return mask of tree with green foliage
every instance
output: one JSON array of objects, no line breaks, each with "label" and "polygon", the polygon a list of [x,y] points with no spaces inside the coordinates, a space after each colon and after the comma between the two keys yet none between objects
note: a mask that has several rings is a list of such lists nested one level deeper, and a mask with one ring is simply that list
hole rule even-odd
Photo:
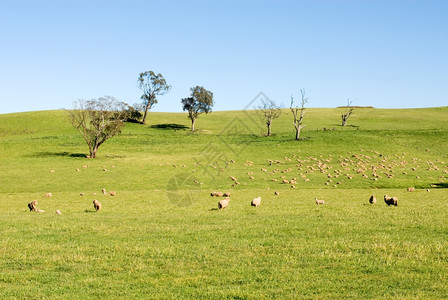
[{"label": "tree with green foliage", "polygon": [[160,73],[156,75],[153,71],[145,71],[147,72],[140,73],[138,78],[137,83],[138,88],[142,90],[143,94],[141,97],[144,109],[143,121],[140,123],[145,124],[148,111],[156,104],[158,103],[156,96],[166,94],[172,87],[166,83],[166,81]]},{"label": "tree with green foliage", "polygon": [[74,103],[74,109],[70,111],[70,117],[71,123],[82,135],[89,148],[89,153],[88,158],[96,158],[98,149],[105,141],[120,133],[122,128],[124,127],[124,122],[129,116],[128,104],[119,101],[114,98],[109,96],[105,96],[98,99],[86,100],[79,100]]},{"label": "tree with green foliage", "polygon": [[[306,90],[302,89],[300,90],[301,94],[301,103],[300,107],[298,106],[293,107],[294,101],[292,94],[291,97],[291,102],[290,109],[293,115],[293,124],[296,131],[295,139],[299,141],[301,130],[307,125],[303,125],[303,124],[305,105],[308,101],[308,99],[305,95],[305,91]],[[300,111],[300,116],[299,114]]]},{"label": "tree with green foliage", "polygon": [[272,122],[276,119],[280,117],[281,113],[281,107],[276,104],[273,100],[269,99],[265,100],[267,101],[263,101],[263,103],[259,106],[257,111],[265,123],[267,127],[267,132],[266,136],[271,136],[271,130]]},{"label": "tree with green foliage", "polygon": [[207,90],[201,86],[197,86],[190,89],[191,93],[191,96],[187,98],[183,98],[181,101],[183,108],[183,110],[188,112],[188,116],[192,123],[191,127],[191,131],[195,131],[195,124],[196,120],[201,113],[210,113],[214,104],[213,99],[213,93]]}]

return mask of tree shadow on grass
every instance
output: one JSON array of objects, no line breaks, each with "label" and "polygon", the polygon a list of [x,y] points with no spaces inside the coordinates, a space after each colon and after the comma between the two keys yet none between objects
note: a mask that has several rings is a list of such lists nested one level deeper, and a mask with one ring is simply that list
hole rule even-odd
[{"label": "tree shadow on grass", "polygon": [[448,183],[435,183],[430,185],[432,186],[430,187],[437,188],[448,188]]},{"label": "tree shadow on grass", "polygon": [[34,153],[29,156],[34,157],[65,157],[82,158],[86,158],[86,154],[84,153],[78,153],[60,152],[51,152],[47,151],[49,152],[40,152]]},{"label": "tree shadow on grass", "polygon": [[184,130],[188,129],[188,127],[180,124],[171,123],[167,123],[165,124],[161,124],[151,125],[150,128],[166,130]]}]

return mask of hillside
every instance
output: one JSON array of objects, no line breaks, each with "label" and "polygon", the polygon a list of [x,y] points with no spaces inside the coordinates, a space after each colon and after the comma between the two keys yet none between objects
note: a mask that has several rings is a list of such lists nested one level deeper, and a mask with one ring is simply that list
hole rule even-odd
[{"label": "hillside", "polygon": [[[307,109],[302,141],[295,141],[290,112],[286,110],[273,124],[273,137],[263,137],[264,128],[254,111],[229,111],[200,116],[196,124],[198,131],[191,134],[186,114],[150,112],[146,126],[128,122],[122,134],[106,142],[99,150],[97,159],[86,159],[87,147],[79,134],[69,125],[67,111],[48,111],[0,115],[0,299],[348,299],[444,299],[448,293],[448,193],[448,107],[421,109],[391,110],[365,108],[357,110],[345,128],[339,127],[340,109]],[[224,210],[218,210],[217,202],[223,198],[209,196],[214,191],[231,192],[229,206]],[[398,206],[387,206],[383,200],[385,194],[398,197]],[[26,204],[35,199],[43,213],[30,212]],[[251,199],[261,196],[261,207],[250,207]],[[91,202],[95,199],[102,203],[102,209],[96,213]],[[371,195],[376,195],[377,203],[372,205],[367,202]],[[324,205],[315,205],[315,198],[326,200]]]}]

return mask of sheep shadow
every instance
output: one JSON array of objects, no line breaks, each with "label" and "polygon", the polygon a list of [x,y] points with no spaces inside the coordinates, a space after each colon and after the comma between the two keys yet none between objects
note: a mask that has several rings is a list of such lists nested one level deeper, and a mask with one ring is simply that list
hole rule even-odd
[{"label": "sheep shadow", "polygon": [[184,130],[188,129],[188,127],[184,125],[173,123],[164,123],[166,124],[160,124],[152,125],[149,127],[155,129],[168,130]]},{"label": "sheep shadow", "polygon": [[209,211],[217,211],[220,209],[216,208],[213,208],[209,209]]},{"label": "sheep shadow", "polygon": [[86,209],[83,211],[86,213],[96,213],[97,211],[96,210]]}]

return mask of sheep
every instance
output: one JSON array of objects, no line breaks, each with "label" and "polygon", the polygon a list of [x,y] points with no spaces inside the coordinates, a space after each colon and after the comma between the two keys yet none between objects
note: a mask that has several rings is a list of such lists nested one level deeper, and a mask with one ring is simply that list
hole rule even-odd
[{"label": "sheep", "polygon": [[385,203],[389,206],[392,205],[397,206],[398,199],[396,198],[398,197],[389,197],[388,195],[384,195],[384,199]]},{"label": "sheep", "polygon": [[278,193],[280,192],[276,191],[275,190],[274,195],[278,196],[280,194]]},{"label": "sheep", "polygon": [[212,198],[213,196],[218,197],[223,197],[223,193],[221,192],[212,192],[211,194]]},{"label": "sheep", "polygon": [[318,200],[317,196],[315,199],[316,204],[319,205],[324,205],[325,203],[325,201],[323,200]]},{"label": "sheep", "polygon": [[45,193],[44,196],[47,197],[52,197],[52,193],[51,192],[49,193]]},{"label": "sheep", "polygon": [[238,179],[232,176],[230,176],[230,179],[234,181],[238,181],[236,180]]},{"label": "sheep", "polygon": [[376,203],[376,199],[374,195],[372,195],[369,200],[369,203],[374,204]]},{"label": "sheep", "polygon": [[80,196],[84,196],[85,195],[82,191],[80,194]]},{"label": "sheep", "polygon": [[62,214],[60,210],[56,210],[56,214],[61,215]]},{"label": "sheep", "polygon": [[259,198],[254,198],[251,203],[251,206],[259,207],[261,203],[261,197],[257,197]]},{"label": "sheep", "polygon": [[101,208],[101,203],[99,201],[95,199],[94,201],[93,199],[93,204],[96,211],[99,211]]},{"label": "sheep", "polygon": [[30,202],[29,201],[28,206],[30,210],[30,212],[33,211],[37,212],[35,211],[37,211],[37,207],[36,207],[38,203],[37,200],[34,200]]},{"label": "sheep", "polygon": [[225,197],[230,197],[231,193],[229,192],[224,192],[222,196]]},{"label": "sheep", "polygon": [[414,192],[415,190],[415,188],[414,187],[411,187],[407,188],[407,191],[410,192]]},{"label": "sheep", "polygon": [[102,189],[102,194],[106,195],[105,194],[107,193],[105,188]]},{"label": "sheep", "polygon": [[116,194],[116,192],[114,191],[112,191],[108,194],[111,196],[115,196]]},{"label": "sheep", "polygon": [[290,182],[288,180],[284,179],[282,181],[283,184],[289,184]]},{"label": "sheep", "polygon": [[218,207],[220,210],[225,209],[228,205],[230,200],[228,197],[226,198],[225,199],[218,202]]}]

